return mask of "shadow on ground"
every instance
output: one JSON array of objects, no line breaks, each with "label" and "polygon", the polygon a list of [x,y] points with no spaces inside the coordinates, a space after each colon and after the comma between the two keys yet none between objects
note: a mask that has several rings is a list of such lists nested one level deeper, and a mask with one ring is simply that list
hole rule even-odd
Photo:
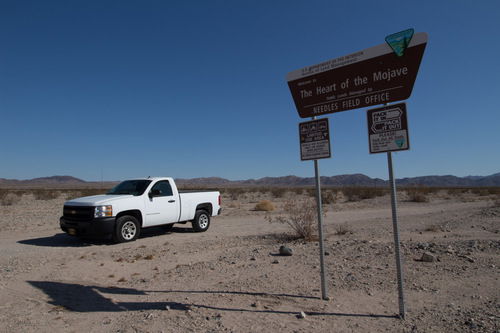
[{"label": "shadow on ground", "polygon": [[[48,303],[69,311],[80,312],[111,312],[130,311],[153,310],[174,310],[187,311],[196,308],[202,308],[215,311],[265,313],[293,315],[297,315],[300,311],[295,312],[291,311],[282,311],[270,309],[245,308],[232,308],[193,303],[187,304],[175,302],[130,302],[114,301],[110,298],[105,297],[103,294],[143,296],[156,293],[171,294],[179,293],[190,294],[230,294],[248,296],[255,296],[285,298],[301,298],[318,299],[317,297],[298,295],[278,294],[254,292],[228,291],[209,291],[175,290],[157,291],[151,290],[145,291],[132,288],[107,287],[83,285],[74,283],[43,281],[27,281],[34,287],[41,290],[52,299]],[[360,314],[350,313],[324,312],[310,312],[306,311],[305,313],[310,316],[366,317],[377,318],[399,318],[395,315]]]},{"label": "shadow on ground", "polygon": [[[28,245],[47,247],[83,247],[95,245],[111,245],[115,244],[111,239],[111,237],[103,238],[81,238],[68,235],[65,233],[60,233],[51,236],[21,240],[17,243]],[[152,227],[141,230],[139,239],[160,236],[173,233],[194,233],[193,229],[189,227],[175,227],[167,231],[161,227]]]},{"label": "shadow on ground", "polygon": [[109,243],[109,241],[103,240],[93,240],[81,239],[76,237],[70,236],[64,233],[60,233],[53,236],[35,238],[24,240],[17,241],[18,243],[28,245],[48,247],[83,247],[95,245],[100,245],[104,244]]}]

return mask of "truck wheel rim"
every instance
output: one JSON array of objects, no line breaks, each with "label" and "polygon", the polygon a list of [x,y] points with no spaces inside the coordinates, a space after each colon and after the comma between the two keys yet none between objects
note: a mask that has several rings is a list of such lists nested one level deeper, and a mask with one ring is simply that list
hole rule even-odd
[{"label": "truck wheel rim", "polygon": [[129,221],[127,221],[127,222],[123,224],[121,231],[122,231],[122,237],[127,240],[129,240],[133,239],[136,233],[136,226],[133,222]]},{"label": "truck wheel rim", "polygon": [[208,228],[208,216],[204,214],[202,214],[201,216],[200,214],[199,220],[199,224],[200,228],[205,229],[207,226]]}]

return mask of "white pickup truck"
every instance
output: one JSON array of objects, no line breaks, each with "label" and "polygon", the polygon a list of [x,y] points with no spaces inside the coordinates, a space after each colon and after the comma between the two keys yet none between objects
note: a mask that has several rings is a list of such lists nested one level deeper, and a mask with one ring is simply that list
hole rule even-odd
[{"label": "white pickup truck", "polygon": [[220,193],[216,191],[179,191],[172,177],[156,177],[123,181],[104,195],[89,196],[70,200],[64,203],[63,215],[60,219],[60,226],[63,231],[73,236],[86,237],[111,235],[115,242],[124,242],[136,240],[142,228],[161,226],[168,230],[176,223],[184,223],[191,221],[193,229],[198,232],[206,231],[209,227],[211,217],[221,214],[221,205]]}]

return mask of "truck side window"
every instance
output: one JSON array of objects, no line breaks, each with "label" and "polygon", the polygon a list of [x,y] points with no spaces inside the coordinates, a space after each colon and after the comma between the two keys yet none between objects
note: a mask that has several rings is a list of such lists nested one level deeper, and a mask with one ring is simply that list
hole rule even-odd
[{"label": "truck side window", "polygon": [[171,186],[169,182],[165,180],[166,181],[160,181],[155,184],[152,188],[152,190],[158,190],[160,191],[160,195],[158,196],[172,196],[173,194]]}]

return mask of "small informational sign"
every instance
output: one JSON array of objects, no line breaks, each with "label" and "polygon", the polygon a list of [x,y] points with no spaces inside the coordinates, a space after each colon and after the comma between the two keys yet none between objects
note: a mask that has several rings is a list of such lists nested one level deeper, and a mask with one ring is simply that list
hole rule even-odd
[{"label": "small informational sign", "polygon": [[[408,41],[408,45],[395,45],[399,38],[403,38],[407,35],[390,37],[391,46],[387,43],[382,44],[338,58],[290,72],[287,76],[287,82],[300,117],[304,118],[317,116],[381,104],[405,100],[410,97],[427,42],[427,33],[415,33]],[[402,42],[410,38],[409,34]],[[392,47],[396,48],[397,54]]]},{"label": "small informational sign", "polygon": [[406,104],[404,103],[397,104],[369,110],[367,112],[368,128],[370,153],[379,153],[393,151],[408,150],[410,146],[409,141],[408,128],[407,123]]},{"label": "small informational sign", "polygon": [[329,126],[328,117],[327,118],[315,120],[299,123],[300,149],[302,161],[330,158],[331,156]]}]

